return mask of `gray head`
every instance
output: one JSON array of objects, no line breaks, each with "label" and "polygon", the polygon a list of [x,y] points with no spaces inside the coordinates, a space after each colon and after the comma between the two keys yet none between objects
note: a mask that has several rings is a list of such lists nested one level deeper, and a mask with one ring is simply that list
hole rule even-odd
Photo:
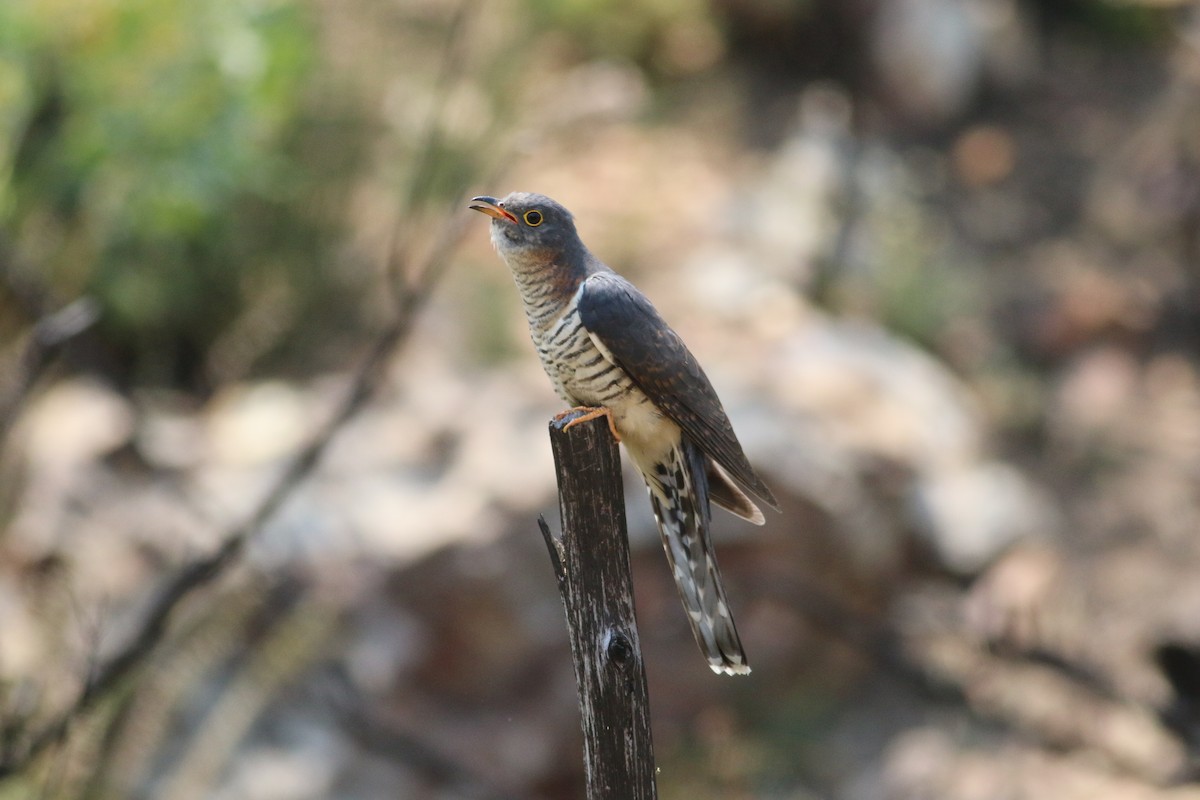
[{"label": "gray head", "polygon": [[500,200],[487,196],[473,197],[469,207],[492,217],[491,230],[493,243],[503,258],[512,266],[514,262],[541,262],[586,260],[586,251],[579,239],[572,214],[564,207],[549,197],[535,193],[514,192]]}]

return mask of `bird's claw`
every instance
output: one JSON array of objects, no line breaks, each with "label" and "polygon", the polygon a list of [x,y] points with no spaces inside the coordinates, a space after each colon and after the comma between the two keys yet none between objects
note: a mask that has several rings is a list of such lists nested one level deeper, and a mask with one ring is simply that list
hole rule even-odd
[{"label": "bird's claw", "polygon": [[602,416],[606,418],[611,434],[616,442],[620,442],[621,438],[616,429],[611,409],[605,406],[594,407],[584,406],[577,406],[559,413],[553,417],[553,422],[557,424],[560,430],[565,431],[578,424],[592,420]]}]

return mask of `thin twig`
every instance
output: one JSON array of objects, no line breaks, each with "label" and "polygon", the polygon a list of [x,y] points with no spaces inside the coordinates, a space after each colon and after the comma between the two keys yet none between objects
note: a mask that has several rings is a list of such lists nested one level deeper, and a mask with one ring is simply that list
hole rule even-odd
[{"label": "thin twig", "polygon": [[[417,151],[424,155],[415,161],[402,207],[410,209],[416,208],[423,192],[428,188],[442,139],[442,126],[446,103],[455,82],[463,76],[468,60],[465,53],[459,52],[461,42],[465,39],[472,16],[482,5],[475,0],[462,0],[448,27],[446,42],[432,92],[433,104],[429,110],[420,144]],[[394,292],[404,290],[402,268],[411,258],[410,250],[416,239],[411,235],[413,221],[402,215],[393,229],[393,238],[389,246],[385,271]]]},{"label": "thin twig", "polygon": [[563,545],[561,539],[555,536],[552,532],[544,516],[539,514],[537,522],[547,547],[556,579],[561,587],[566,577],[563,565]]},{"label": "thin twig", "polygon": [[0,398],[0,446],[5,442],[29,395],[38,379],[52,362],[55,355],[67,342],[84,332],[98,321],[100,315],[98,305],[89,298],[84,297],[70,303],[56,312],[48,314],[37,321],[28,335],[9,387]]}]

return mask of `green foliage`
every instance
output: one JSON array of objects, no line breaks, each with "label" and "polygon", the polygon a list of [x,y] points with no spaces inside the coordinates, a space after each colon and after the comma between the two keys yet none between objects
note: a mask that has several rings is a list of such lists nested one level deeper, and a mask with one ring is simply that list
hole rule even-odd
[{"label": "green foliage", "polygon": [[25,258],[45,272],[39,278],[63,296],[90,292],[104,307],[104,332],[135,380],[195,379],[199,360],[222,331],[245,312],[264,285],[278,285],[279,314],[300,317],[308,298],[320,298],[330,279],[317,271],[327,231],[310,210],[322,176],[322,154],[303,147],[312,127],[308,83],[315,67],[315,36],[304,6],[285,0],[97,0],[87,3],[12,0],[0,5],[0,106],[9,111],[0,116],[0,222]]},{"label": "green foliage", "polygon": [[1150,3],[1133,3],[1122,0],[1087,0],[1065,3],[1058,12],[1077,27],[1079,31],[1090,35],[1107,44],[1122,46],[1137,46],[1152,45],[1169,39],[1174,28],[1174,10],[1169,3],[1160,6]]}]

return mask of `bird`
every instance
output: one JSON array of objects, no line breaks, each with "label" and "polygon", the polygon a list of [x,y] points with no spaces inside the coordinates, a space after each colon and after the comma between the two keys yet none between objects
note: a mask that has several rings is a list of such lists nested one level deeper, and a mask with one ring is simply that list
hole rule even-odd
[{"label": "bird", "polygon": [[514,192],[499,200],[490,196],[475,196],[467,206],[491,217],[490,236],[497,253],[510,269],[523,303],[533,343],[557,394],[573,408],[557,417],[578,413],[565,427],[603,416],[645,482],[664,549],[693,633],[712,670],[719,674],[746,675],[751,671],[727,599],[710,536],[711,504],[715,504],[756,525],[764,524],[764,515],[749,494],[778,512],[779,503],[751,466],[713,386],[692,353],[642,292],[591,253],[579,237],[572,214],[561,204],[541,194]]}]

